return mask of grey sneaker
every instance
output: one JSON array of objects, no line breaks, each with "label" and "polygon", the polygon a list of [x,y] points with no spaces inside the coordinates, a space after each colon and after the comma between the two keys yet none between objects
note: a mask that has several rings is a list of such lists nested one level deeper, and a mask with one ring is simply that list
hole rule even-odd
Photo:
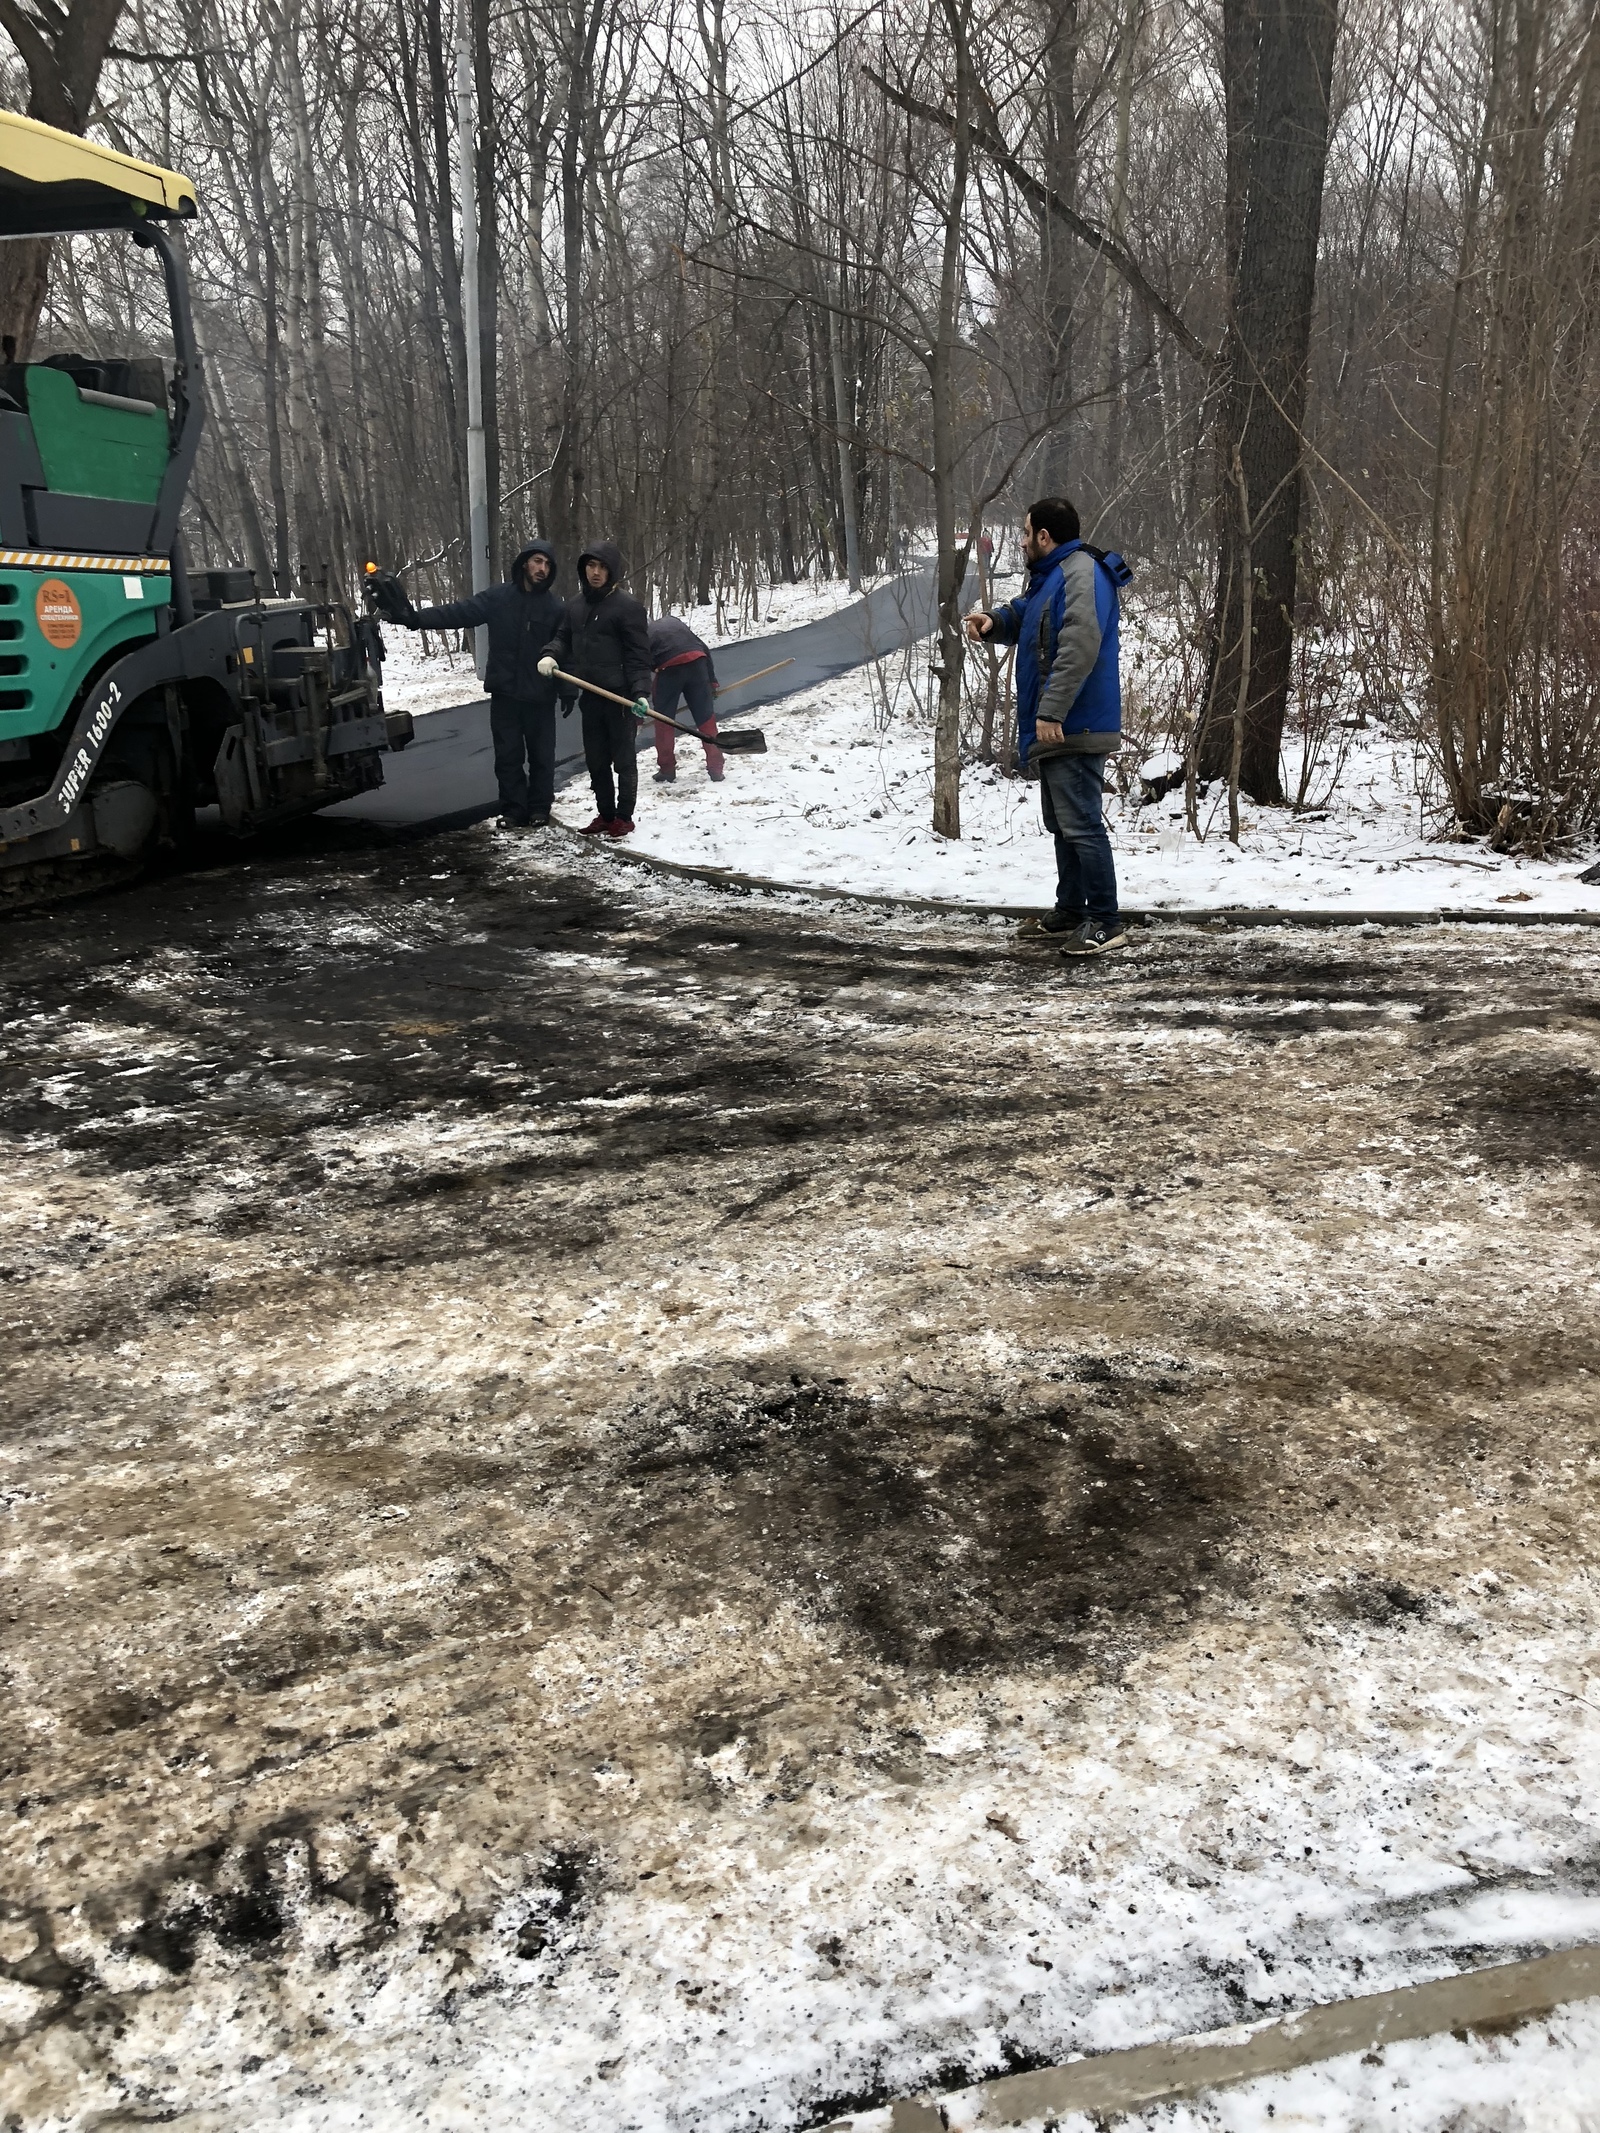
[{"label": "grey sneaker", "polygon": [[1083,922],[1062,944],[1060,952],[1063,957],[1086,957],[1108,952],[1126,945],[1129,936],[1120,917],[1109,921],[1090,919]]}]

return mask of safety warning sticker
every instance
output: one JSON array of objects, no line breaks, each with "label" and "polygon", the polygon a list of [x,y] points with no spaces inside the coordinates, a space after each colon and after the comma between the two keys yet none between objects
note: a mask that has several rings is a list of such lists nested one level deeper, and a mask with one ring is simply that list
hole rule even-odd
[{"label": "safety warning sticker", "polygon": [[78,601],[70,586],[60,579],[50,578],[41,584],[36,595],[36,613],[40,629],[49,643],[57,649],[67,650],[76,645],[82,632],[82,612]]}]

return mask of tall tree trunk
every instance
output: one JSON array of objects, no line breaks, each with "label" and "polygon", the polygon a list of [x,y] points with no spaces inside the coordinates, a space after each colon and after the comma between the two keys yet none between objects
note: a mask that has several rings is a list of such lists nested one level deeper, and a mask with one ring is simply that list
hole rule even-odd
[{"label": "tall tree trunk", "polygon": [[[1225,59],[1244,68],[1246,79],[1229,93],[1229,218],[1237,213],[1233,118],[1253,101],[1237,277],[1229,315],[1218,481],[1218,595],[1213,617],[1211,715],[1199,750],[1203,774],[1220,775],[1229,765],[1242,664],[1249,668],[1238,776],[1243,790],[1260,803],[1282,801],[1280,753],[1288,700],[1303,479],[1303,423],[1329,122],[1330,83],[1337,24],[1337,0],[1276,0],[1261,11],[1254,47],[1240,16],[1249,0],[1227,0]],[[1245,646],[1244,552],[1246,532],[1253,582],[1250,610],[1253,644]],[[1250,528],[1242,527],[1237,504],[1241,475],[1252,513]]]},{"label": "tall tree trunk", "polygon": [[261,180],[260,159],[269,152],[265,141],[257,139],[258,157],[255,172],[255,200],[261,247],[264,326],[263,402],[268,451],[268,476],[273,509],[273,589],[281,596],[288,595],[292,582],[289,505],[284,463],[281,380],[283,374],[276,223],[268,217]]},{"label": "tall tree trunk", "polygon": [[551,476],[551,537],[564,568],[574,567],[579,544],[582,479],[578,434],[582,385],[582,179],[579,133],[582,86],[574,56],[568,71],[568,106],[563,136],[560,175],[563,275],[561,428]]},{"label": "tall tree trunk", "polygon": [[272,588],[273,572],[265,531],[222,368],[212,361],[203,314],[197,310],[194,321],[196,343],[206,380],[208,411],[216,417],[213,432],[225,471],[236,496],[236,507],[243,527],[250,563],[260,592]]},{"label": "tall tree trunk", "polygon": [[586,359],[583,314],[584,185],[583,151],[590,106],[591,71],[604,18],[604,0],[574,0],[566,22],[565,87],[560,176],[563,272],[563,326],[562,425],[551,477],[550,502],[551,538],[564,567],[574,569],[581,540],[584,475],[581,444]]},{"label": "tall tree trunk", "polygon": [[[64,7],[54,4],[32,10],[20,0],[0,0],[0,24],[22,56],[29,83],[27,116],[79,136],[86,131],[103,67],[125,0],[72,0]],[[0,332],[14,360],[28,361],[49,287],[50,239],[26,238],[0,244]]]},{"label": "tall tree trunk", "polygon": [[[454,418],[452,439],[459,532],[464,540],[468,532],[466,453],[466,346],[460,270],[453,204],[455,198],[451,148],[451,116],[454,106],[446,22],[439,0],[423,0],[423,37],[427,66],[433,158],[433,196],[437,220],[434,240],[437,250],[440,288],[447,327],[452,383],[450,398]],[[421,240],[425,252],[430,244],[426,234]]]},{"label": "tall tree trunk", "polygon": [[965,222],[971,150],[972,82],[966,32],[971,28],[964,0],[944,0],[957,56],[951,164],[946,192],[936,334],[927,363],[932,415],[932,464],[937,538],[939,615],[935,669],[939,684],[934,739],[933,831],[948,838],[960,838],[960,725],[965,663],[965,635],[961,613],[961,598],[969,552],[968,540],[957,542],[956,481],[960,452],[957,427],[955,366],[960,344],[961,310],[964,296]]},{"label": "tall tree trunk", "polygon": [[489,0],[468,0],[477,111],[477,134],[475,180],[478,218],[478,275],[479,331],[488,508],[488,549],[492,567],[498,571],[502,550],[499,498],[503,484],[498,408],[498,305],[500,272],[498,119],[492,67]]},{"label": "tall tree trunk", "polygon": [[[1097,275],[1096,356],[1087,372],[1101,396],[1094,420],[1098,441],[1095,470],[1101,510],[1115,496],[1120,452],[1122,403],[1124,397],[1121,323],[1124,306],[1124,285],[1104,266]],[[1118,51],[1113,165],[1107,227],[1118,244],[1125,240],[1131,142],[1133,75],[1144,0],[1125,0]]]},{"label": "tall tree trunk", "polygon": [[[1046,212],[1039,218],[1042,262],[1045,411],[1049,425],[1044,441],[1040,487],[1051,495],[1067,493],[1074,457],[1072,449],[1073,352],[1078,263],[1076,242],[1056,215]],[[1045,52],[1044,179],[1051,192],[1069,207],[1076,208],[1079,176],[1078,114],[1075,95],[1079,41],[1078,0],[1051,0],[1048,41]]]},{"label": "tall tree trunk", "polygon": [[[521,281],[526,324],[520,369],[526,416],[520,428],[524,464],[518,468],[519,479],[548,464],[558,418],[550,369],[555,336],[545,272],[543,234],[550,189],[550,163],[553,134],[553,57],[543,19],[519,15],[514,22],[522,65],[524,117],[523,151],[528,180],[521,212]],[[541,533],[549,531],[549,514],[541,506],[545,489],[542,483],[523,505],[526,524],[536,523]]]},{"label": "tall tree trunk", "polygon": [[[847,382],[842,338],[843,324],[838,310],[830,306],[827,321],[839,468],[842,518],[849,589],[854,593],[862,590],[858,509],[853,456],[854,399]],[[838,299],[843,302],[843,278],[841,273]]]},{"label": "tall tree trunk", "polygon": [[[414,212],[419,233],[418,252],[423,294],[423,318],[442,387],[450,450],[449,479],[460,492],[461,472],[458,458],[462,419],[458,410],[458,379],[464,392],[464,375],[452,367],[454,352],[449,340],[448,321],[459,316],[459,299],[454,314],[445,293],[445,271],[454,269],[454,254],[448,237],[449,217],[436,198],[437,150],[431,171],[422,118],[420,86],[411,24],[402,22],[399,37],[399,61],[404,127],[409,153]],[[430,95],[435,93],[434,53],[428,47]],[[426,43],[434,25],[424,19],[417,32]],[[429,232],[444,236],[444,242],[429,242]]]}]

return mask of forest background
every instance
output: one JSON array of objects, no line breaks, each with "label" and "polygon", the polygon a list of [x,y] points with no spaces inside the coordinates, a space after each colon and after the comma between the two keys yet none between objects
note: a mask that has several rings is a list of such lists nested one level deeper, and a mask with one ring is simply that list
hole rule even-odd
[{"label": "forest background", "polygon": [[[977,539],[1047,491],[1074,496],[1089,540],[1124,551],[1172,626],[1170,729],[1188,777],[1294,805],[1282,773],[1285,728],[1371,717],[1416,731],[1459,833],[1544,856],[1600,824],[1600,20],[1589,0],[1040,0],[881,0],[790,9],[753,0],[389,0],[0,0],[5,103],[192,175],[203,209],[188,238],[210,417],[187,536],[196,561],[248,563],[262,588],[353,591],[365,558],[410,567],[425,594],[462,589],[466,520],[466,331],[456,148],[458,39],[477,106],[471,154],[493,556],[542,531],[568,559],[602,532],[619,541],[651,606],[739,599],[808,573],[863,579],[933,531],[942,606],[924,702],[935,729],[934,827],[959,835],[961,762],[1005,747],[999,671],[965,655],[958,624]],[[0,323],[24,352],[162,347],[160,283],[123,239],[0,247]]]}]

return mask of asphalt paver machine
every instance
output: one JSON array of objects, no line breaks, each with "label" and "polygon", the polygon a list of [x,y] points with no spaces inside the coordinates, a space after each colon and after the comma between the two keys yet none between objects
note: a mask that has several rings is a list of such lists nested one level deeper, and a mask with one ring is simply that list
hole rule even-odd
[{"label": "asphalt paver machine", "polygon": [[336,602],[263,597],[247,569],[187,571],[178,525],[205,420],[184,253],[174,229],[198,210],[189,180],[11,113],[0,112],[0,238],[116,231],[153,254],[163,272],[174,359],[56,354],[34,362],[0,361],[0,905],[131,876],[163,849],[184,844],[198,809],[215,807],[228,831],[243,835],[326,806],[382,783],[382,752],[411,738],[409,715],[385,714],[381,694],[381,641],[373,621]]}]

